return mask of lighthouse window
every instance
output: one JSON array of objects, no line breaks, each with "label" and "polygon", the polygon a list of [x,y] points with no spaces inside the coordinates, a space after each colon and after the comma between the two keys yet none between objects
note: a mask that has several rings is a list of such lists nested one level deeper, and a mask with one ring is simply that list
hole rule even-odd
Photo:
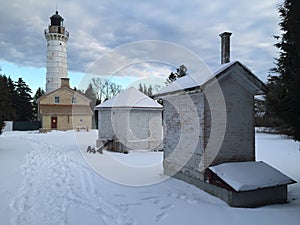
[{"label": "lighthouse window", "polygon": [[60,98],[56,96],[54,99],[55,104],[56,103],[59,103],[60,102]]}]

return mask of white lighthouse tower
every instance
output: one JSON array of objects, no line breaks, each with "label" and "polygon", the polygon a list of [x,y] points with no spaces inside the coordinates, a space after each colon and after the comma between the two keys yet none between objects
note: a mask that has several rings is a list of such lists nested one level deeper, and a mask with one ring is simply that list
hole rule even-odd
[{"label": "white lighthouse tower", "polygon": [[46,85],[46,93],[47,93],[61,87],[61,78],[68,78],[67,59],[67,42],[69,37],[69,33],[64,28],[63,24],[64,19],[58,14],[57,10],[56,13],[50,17],[51,23],[45,31],[45,37],[47,40],[47,62]]}]

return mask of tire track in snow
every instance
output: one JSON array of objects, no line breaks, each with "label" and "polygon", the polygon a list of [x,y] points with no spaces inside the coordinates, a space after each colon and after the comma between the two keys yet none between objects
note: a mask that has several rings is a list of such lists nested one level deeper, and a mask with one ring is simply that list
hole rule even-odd
[{"label": "tire track in snow", "polygon": [[121,207],[115,206],[106,201],[98,190],[99,186],[95,187],[96,179],[94,172],[89,168],[77,162],[71,160],[67,156],[60,152],[58,147],[54,145],[43,144],[35,140],[23,139],[33,146],[33,150],[26,155],[26,161],[22,168],[23,173],[25,180],[22,187],[11,203],[11,208],[15,211],[15,216],[11,223],[15,225],[38,225],[43,224],[69,225],[68,211],[72,205],[89,210],[99,217],[99,221],[103,221],[108,225],[137,225],[137,222],[128,217]]}]

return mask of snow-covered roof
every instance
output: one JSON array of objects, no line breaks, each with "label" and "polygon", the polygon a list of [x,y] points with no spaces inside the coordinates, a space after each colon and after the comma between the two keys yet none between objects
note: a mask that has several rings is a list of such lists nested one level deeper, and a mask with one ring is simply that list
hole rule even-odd
[{"label": "snow-covered roof", "polygon": [[226,183],[231,186],[234,190],[239,191],[245,191],[254,190],[262,188],[272,187],[281,185],[285,185],[295,183],[295,181],[285,175],[276,169],[265,163],[261,161],[256,162],[241,162],[225,163],[215,166],[208,167],[213,172]]},{"label": "snow-covered roof", "polygon": [[163,95],[169,93],[188,89],[197,87],[201,87],[201,88],[210,81],[211,81],[216,78],[218,79],[226,71],[234,65],[238,65],[241,67],[250,74],[251,78],[250,77],[248,78],[258,86],[258,87],[263,88],[264,84],[254,75],[250,69],[241,63],[237,61],[234,61],[220,66],[214,73],[210,73],[208,70],[204,71],[200,74],[190,74],[180,78],[171,83],[167,86],[160,89],[155,95],[156,96]]},{"label": "snow-covered roof", "polygon": [[95,109],[108,108],[113,108],[111,107],[118,108],[149,108],[162,109],[162,105],[161,105],[146,95],[135,88],[131,87],[119,93],[119,94],[104,102],[96,106]]}]

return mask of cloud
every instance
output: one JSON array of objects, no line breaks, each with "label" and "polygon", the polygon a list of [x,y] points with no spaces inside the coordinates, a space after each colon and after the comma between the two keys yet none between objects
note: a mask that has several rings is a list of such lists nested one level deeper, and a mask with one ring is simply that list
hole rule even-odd
[{"label": "cloud", "polygon": [[[232,58],[241,61],[265,78],[269,69],[273,66],[273,59],[276,55],[276,50],[273,46],[274,40],[271,35],[279,34],[278,24],[279,20],[276,6],[279,2],[278,0],[268,1],[239,1],[235,0],[221,1],[216,0],[208,1],[142,1],[138,0],[122,1],[113,0],[109,1],[100,1],[96,0],[84,1],[75,0],[60,2],[58,6],[59,13],[65,18],[64,25],[71,35],[68,44],[68,67],[70,71],[85,72],[92,63],[109,51],[121,45],[132,42],[144,40],[158,40],[170,42],[180,45],[193,51],[213,68],[218,66],[220,61],[220,39],[218,34],[224,31],[233,31],[232,42]],[[0,25],[1,29],[0,38],[0,60],[12,62],[21,65],[27,65],[37,67],[46,67],[46,42],[43,32],[50,22],[49,18],[55,11],[55,6],[52,1],[43,1],[31,0],[26,2],[19,0],[11,0],[1,2],[0,17]]]}]

